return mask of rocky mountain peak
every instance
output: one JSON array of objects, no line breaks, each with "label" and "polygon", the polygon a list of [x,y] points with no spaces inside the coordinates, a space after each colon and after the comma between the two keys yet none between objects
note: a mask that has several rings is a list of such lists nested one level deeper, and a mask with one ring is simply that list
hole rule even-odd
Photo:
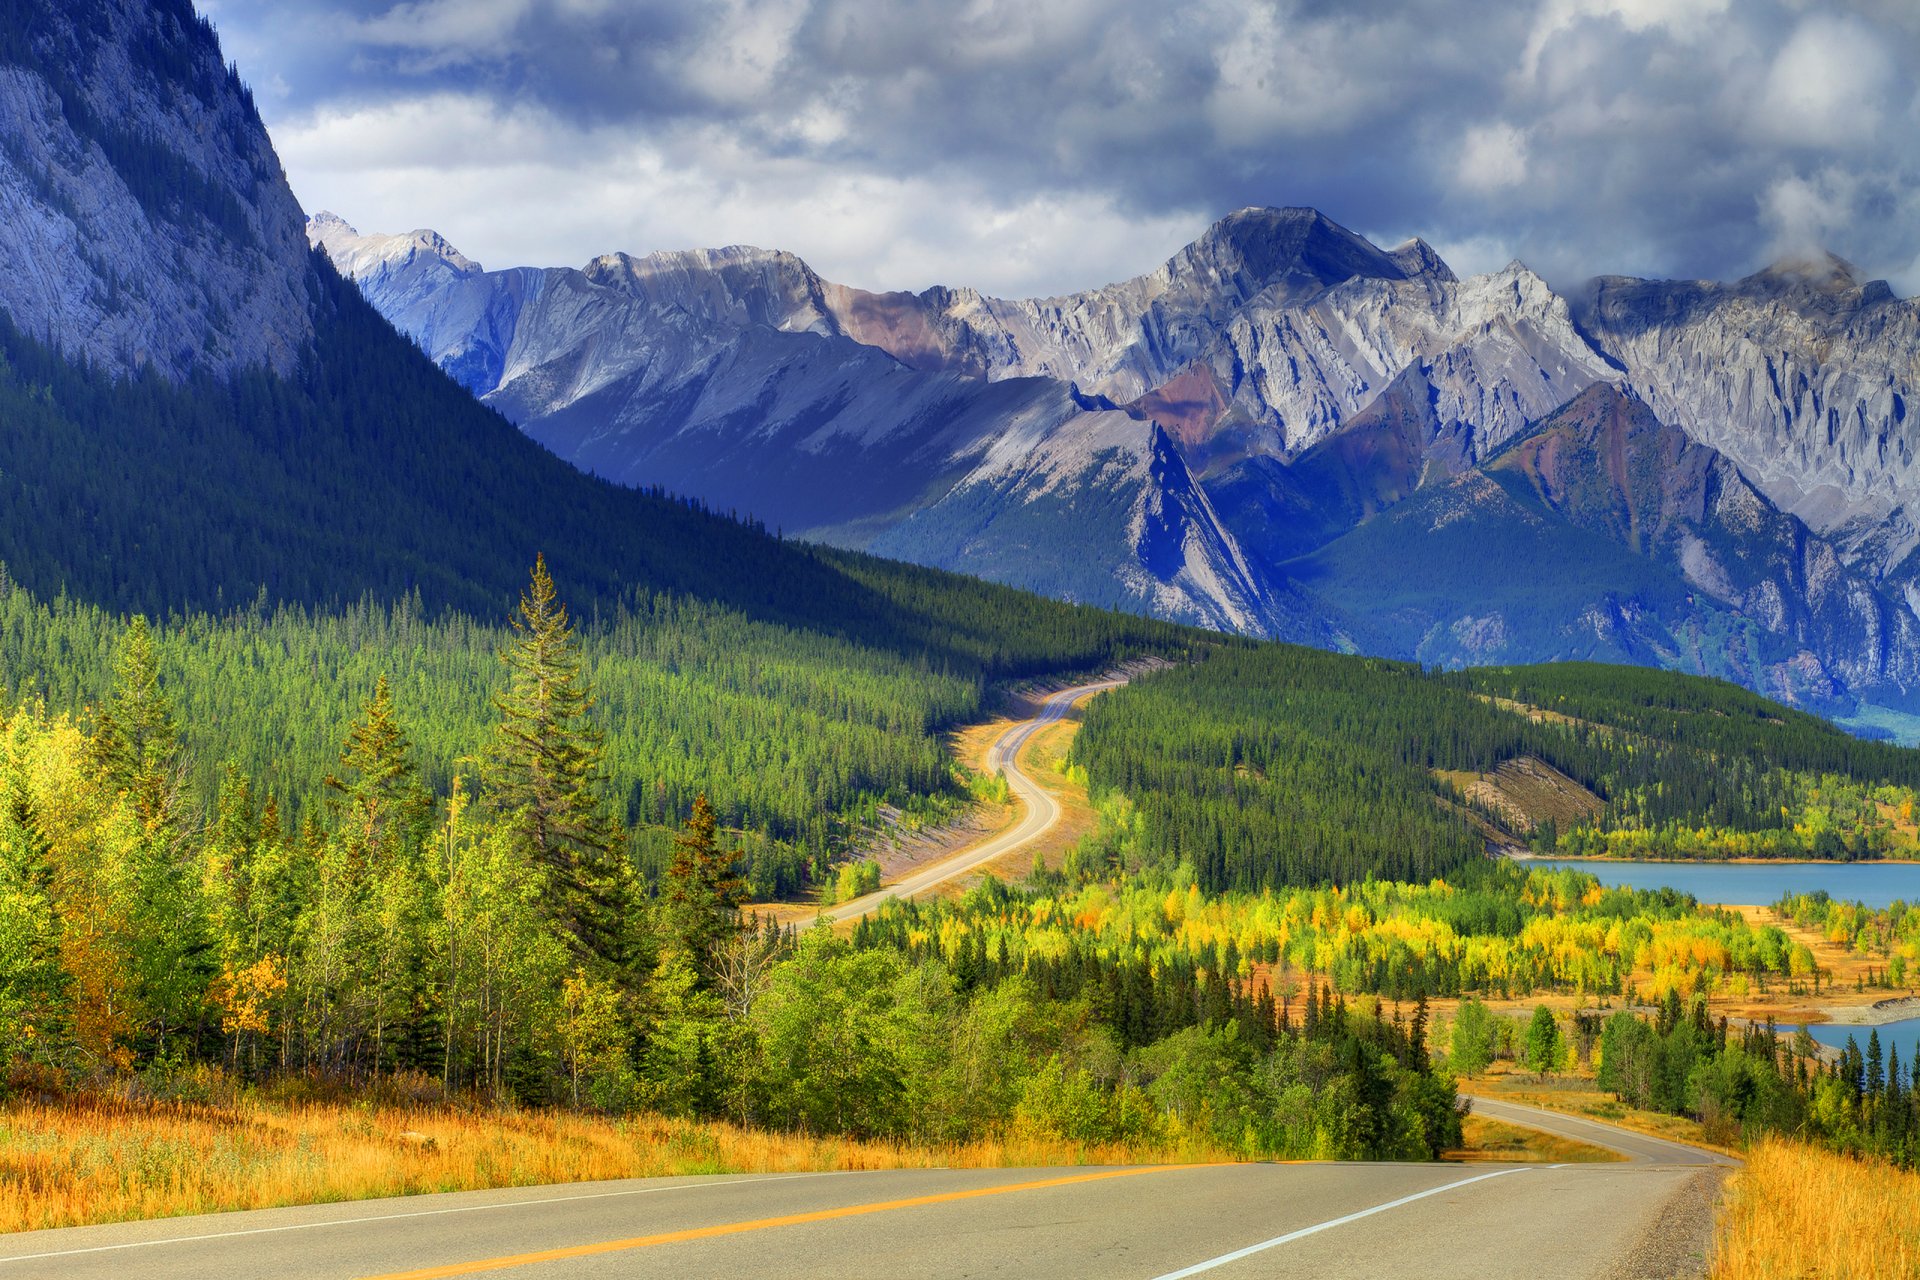
[{"label": "rocky mountain peak", "polygon": [[1827,290],[1851,290],[1860,286],[1859,271],[1853,263],[1827,250],[1822,249],[1783,256],[1747,280],[1780,285],[1802,285]]},{"label": "rocky mountain peak", "polygon": [[1890,285],[1883,279],[1863,279],[1861,271],[1851,262],[1831,252],[1822,250],[1785,256],[1734,286],[1742,294],[1787,300],[1804,310],[1837,313],[1896,300]]},{"label": "rocky mountain peak", "polygon": [[[1230,282],[1242,297],[1250,297],[1274,285],[1283,285],[1288,294],[1300,295],[1318,291],[1357,277],[1403,280],[1427,265],[1423,256],[1395,257],[1311,207],[1268,208],[1247,207],[1222,218],[1167,264],[1175,280],[1188,276]],[[1438,261],[1429,248],[1426,256]]]},{"label": "rocky mountain peak", "polygon": [[325,251],[341,273],[356,281],[382,268],[395,269],[410,265],[423,258],[457,276],[480,274],[485,268],[465,256],[437,231],[423,228],[404,233],[362,235],[355,227],[336,214],[323,210],[309,217],[307,224],[308,243]]},{"label": "rocky mountain peak", "polygon": [[832,328],[821,302],[822,281],[802,259],[789,252],[734,244],[720,248],[661,251],[637,257],[623,253],[604,255],[587,264],[582,273],[586,280],[653,305],[679,309],[696,318],[798,331]]},{"label": "rocky mountain peak", "polygon": [[1408,277],[1429,277],[1445,282],[1456,282],[1457,277],[1450,267],[1432,246],[1419,237],[1414,237],[1392,250],[1389,255]]}]

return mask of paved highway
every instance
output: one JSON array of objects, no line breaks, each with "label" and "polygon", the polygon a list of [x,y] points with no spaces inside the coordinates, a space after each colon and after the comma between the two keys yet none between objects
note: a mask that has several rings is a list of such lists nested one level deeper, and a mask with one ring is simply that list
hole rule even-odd
[{"label": "paved highway", "polygon": [[1124,685],[1122,678],[1077,686],[1057,692],[1046,699],[1036,717],[1008,728],[989,750],[986,761],[988,771],[997,769],[1005,773],[1011,793],[1024,804],[1023,817],[1012,827],[972,847],[945,858],[871,894],[850,901],[823,913],[829,920],[842,921],[868,914],[890,899],[911,897],[972,871],[1042,836],[1060,820],[1062,810],[1053,797],[1019,769],[1016,757],[1034,733],[1061,720],[1082,698]]},{"label": "paved highway", "polygon": [[[476,1275],[548,1280],[608,1277],[1138,1277],[1416,1277],[1446,1278],[1668,1276],[1697,1267],[1714,1170],[1650,1162],[1583,1166],[1275,1164],[1058,1170],[918,1171],[666,1179],[432,1196],[23,1234],[0,1239],[0,1279],[66,1280],[311,1277],[411,1280]],[[1690,1221],[1675,1220],[1674,1203],[1695,1204]]]},{"label": "paved highway", "polygon": [[1479,1095],[1470,1095],[1474,1115],[1538,1130],[1615,1151],[1632,1163],[1734,1167],[1740,1162],[1719,1153],[1627,1130],[1606,1123]]}]

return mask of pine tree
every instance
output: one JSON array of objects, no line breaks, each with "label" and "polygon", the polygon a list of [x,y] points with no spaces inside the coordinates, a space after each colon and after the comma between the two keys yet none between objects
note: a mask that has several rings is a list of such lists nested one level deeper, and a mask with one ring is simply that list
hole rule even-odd
[{"label": "pine tree", "polygon": [[418,779],[407,736],[399,724],[386,675],[381,675],[360,721],[350,731],[340,754],[340,776],[328,776],[324,781],[340,802],[346,836],[363,858],[378,867],[405,851],[419,848],[433,823],[432,799]]},{"label": "pine tree", "polygon": [[93,742],[94,761],[109,785],[128,795],[141,822],[153,830],[171,822],[181,783],[179,736],[171,702],[160,686],[157,658],[146,618],[136,614],[129,624],[116,655],[114,683],[106,705],[98,717]]},{"label": "pine tree", "polygon": [[667,871],[665,888],[673,940],[690,959],[703,985],[711,980],[721,951],[742,927],[739,908],[744,899],[744,885],[734,873],[731,854],[720,847],[717,837],[717,818],[704,793],[697,797],[691,814],[675,842],[673,857]]},{"label": "pine tree", "polygon": [[618,828],[608,815],[602,736],[589,717],[593,704],[571,623],[541,555],[512,622],[515,639],[499,655],[508,670],[508,690],[494,699],[500,722],[483,762],[482,777],[490,804],[514,825],[525,852],[550,878],[549,910],[577,953],[604,961],[618,961],[632,881]]}]

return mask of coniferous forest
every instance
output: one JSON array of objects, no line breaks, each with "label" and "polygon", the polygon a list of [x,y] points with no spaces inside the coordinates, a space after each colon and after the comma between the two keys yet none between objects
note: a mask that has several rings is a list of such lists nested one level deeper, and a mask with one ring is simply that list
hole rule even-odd
[{"label": "coniferous forest", "polygon": [[[938,1141],[983,1136],[1012,1126],[1080,1141],[1138,1141],[1197,1135],[1252,1153],[1426,1158],[1459,1141],[1451,1083],[1428,1064],[1421,1033],[1338,1002],[1298,1023],[1217,971],[1203,992],[1188,973],[1130,971],[1116,1005],[1113,973],[1067,983],[916,952],[751,927],[740,914],[756,864],[752,834],[722,830],[716,807],[699,791],[657,858],[643,858],[621,789],[586,648],[542,561],[508,629],[495,629],[497,681],[466,683],[482,724],[443,788],[427,775],[397,683],[381,672],[341,730],[321,780],[275,792],[228,758],[204,802],[186,743],[197,711],[175,689],[234,683],[179,649],[169,675],[161,638],[139,617],[113,637],[106,694],[82,715],[50,710],[41,696],[16,699],[0,737],[0,1049],[17,1081],[136,1078],[163,1095],[209,1064],[242,1080],[431,1081],[446,1094],[620,1111],[636,1107],[820,1131]],[[48,627],[67,640],[93,635],[99,616],[11,601],[12,635]],[[415,626],[404,614],[334,621],[362,639]],[[284,642],[297,627],[260,619],[256,645]],[[963,710],[978,688],[959,682],[950,693]],[[674,665],[651,651],[630,666]],[[690,741],[716,727],[687,722]],[[43,637],[39,652],[74,652]],[[902,795],[922,781],[899,772]]]}]

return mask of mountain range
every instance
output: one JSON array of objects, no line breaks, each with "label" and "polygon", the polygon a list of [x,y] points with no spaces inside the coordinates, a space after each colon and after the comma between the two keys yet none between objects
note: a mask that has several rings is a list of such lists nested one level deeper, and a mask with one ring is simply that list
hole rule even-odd
[{"label": "mountain range", "polygon": [[1245,632],[1452,665],[1586,658],[1652,664],[1727,677],[1787,700],[1844,712],[1864,702],[1920,708],[1920,438],[1910,420],[1920,309],[1830,254],[1787,260],[1732,284],[1600,278],[1564,295],[1522,264],[1462,279],[1422,240],[1385,250],[1311,209],[1240,209],[1149,274],[1066,297],[1007,300],[959,287],[879,294],[824,280],[793,254],[742,247],[599,257],[582,268],[485,270],[432,232],[366,237],[331,213],[311,218],[307,234],[380,311],[464,386],[561,456],[606,478],[696,495],[804,537],[975,573],[1057,596]]},{"label": "mountain range", "polygon": [[1229,630],[1453,666],[1577,657],[1713,673],[1827,712],[1920,707],[1920,526],[1912,401],[1920,310],[1830,255],[1795,258],[1732,284],[1602,278],[1562,293],[1520,264],[1462,279],[1423,241],[1384,250],[1311,209],[1241,209],[1146,275],[1062,298],[1005,300],[960,287],[880,294],[824,280],[793,254],[742,247],[597,258],[582,268],[485,270],[433,232],[374,237],[298,207],[248,92],[186,0],[19,4],[0,37],[0,564],[36,591],[160,611],[420,593],[426,603],[491,609],[543,548],[588,601],[680,588],[783,617],[882,607],[823,556],[696,508],[739,513],[787,535],[980,575],[1050,595]]}]

